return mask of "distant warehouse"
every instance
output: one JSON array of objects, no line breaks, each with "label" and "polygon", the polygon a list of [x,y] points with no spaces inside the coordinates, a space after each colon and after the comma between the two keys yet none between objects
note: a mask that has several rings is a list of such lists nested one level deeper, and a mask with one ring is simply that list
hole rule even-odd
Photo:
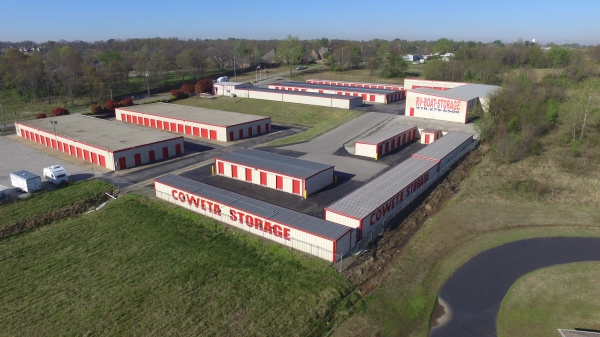
[{"label": "distant warehouse", "polygon": [[[489,96],[501,88],[501,87],[490,85],[461,83],[453,82],[440,82],[438,83],[428,83],[428,86],[411,85],[414,89],[407,89],[406,94],[406,108],[405,115],[413,117],[442,120],[463,123],[467,123],[469,111],[474,110],[477,106],[481,106],[484,111],[488,109]],[[420,84],[425,83],[416,82]]]},{"label": "distant warehouse", "polygon": [[245,149],[220,156],[215,158],[216,174],[275,189],[300,196],[307,196],[333,183],[334,179],[334,166],[299,159],[268,152],[249,149]]},{"label": "distant warehouse", "polygon": [[236,95],[240,97],[256,99],[260,99],[283,102],[322,106],[346,109],[349,109],[362,106],[363,102],[362,97],[347,96],[343,96],[332,94],[327,94],[310,92],[294,91],[260,88],[246,88],[242,89],[236,89]]},{"label": "distant warehouse", "polygon": [[[434,181],[441,177],[447,166],[466,154],[472,144],[472,135],[468,134],[451,132],[444,136],[421,151],[421,155],[415,155],[350,193],[325,208],[325,219],[357,229],[352,239],[353,245],[365,235],[387,220],[394,216],[396,211],[402,208],[420,194]],[[425,151],[431,147],[430,151]]]},{"label": "distant warehouse", "polygon": [[183,137],[163,132],[151,130],[100,119],[78,115],[67,115],[69,116],[53,117],[44,119],[25,121],[15,123],[17,134],[19,136],[113,170],[119,170],[133,167],[176,156],[183,153]]},{"label": "distant warehouse", "polygon": [[336,86],[305,83],[293,82],[283,82],[279,83],[269,84],[267,88],[274,89],[307,92],[311,92],[349,96],[362,97],[363,102],[388,103],[401,100],[403,97],[403,92],[399,90],[373,89],[344,86]]},{"label": "distant warehouse", "polygon": [[350,250],[351,246],[350,236],[352,229],[342,225],[248,197],[172,174],[168,174],[155,180],[155,189],[157,197],[240,229],[298,250],[332,262],[338,261],[341,256]]},{"label": "distant warehouse", "polygon": [[269,132],[271,128],[271,121],[270,117],[207,109],[167,103],[157,103],[153,104],[141,105],[120,108],[115,110],[117,120],[169,131],[225,142],[247,138]]},{"label": "distant warehouse", "polygon": [[345,86],[362,88],[379,89],[392,90],[396,90],[404,92],[404,87],[400,85],[390,84],[373,83],[357,82],[341,81],[327,80],[307,79],[305,83],[325,85],[340,86]]}]

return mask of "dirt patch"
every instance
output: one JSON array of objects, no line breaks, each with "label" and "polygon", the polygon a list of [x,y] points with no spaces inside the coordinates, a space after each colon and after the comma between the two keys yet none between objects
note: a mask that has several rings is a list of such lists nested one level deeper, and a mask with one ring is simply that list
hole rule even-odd
[{"label": "dirt patch", "polygon": [[15,222],[0,229],[0,240],[22,233],[26,231],[46,225],[62,219],[83,213],[87,211],[91,208],[108,199],[107,195],[103,194],[96,197],[78,201],[68,206],[33,217]]},{"label": "dirt patch", "polygon": [[407,239],[432,215],[442,209],[445,204],[458,190],[460,183],[468,177],[470,168],[479,163],[485,154],[485,150],[475,149],[452,170],[446,178],[436,186],[434,190],[426,197],[422,203],[418,206],[394,229],[384,234],[382,238],[366,253],[362,253],[342,274],[351,282],[359,288],[362,295],[367,295],[377,288],[384,281],[387,269],[392,266],[396,255],[400,253]]}]

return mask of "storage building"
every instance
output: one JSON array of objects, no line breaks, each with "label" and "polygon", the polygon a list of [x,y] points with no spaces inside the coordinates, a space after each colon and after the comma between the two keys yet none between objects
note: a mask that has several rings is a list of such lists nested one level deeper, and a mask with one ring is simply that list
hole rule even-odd
[{"label": "storage building", "polygon": [[419,132],[421,133],[420,139],[420,143],[428,145],[434,142],[443,135],[442,131],[437,129],[423,129]]},{"label": "storage building", "polygon": [[313,92],[317,93],[334,94],[348,96],[362,97],[363,102],[383,103],[387,103],[401,100],[404,96],[402,91],[398,90],[375,89],[344,86],[345,87],[338,86],[314,84],[294,82],[284,82],[280,83],[269,84],[268,88],[272,89],[287,90],[305,92]]},{"label": "storage building", "polygon": [[470,83],[462,82],[439,81],[419,79],[414,79],[406,78],[404,81],[404,86],[405,90],[408,90],[422,88],[427,88],[441,91],[450,89],[469,84]]},{"label": "storage building", "polygon": [[325,94],[310,92],[294,91],[260,88],[246,88],[236,90],[236,95],[240,97],[269,100],[290,103],[295,103],[348,109],[359,107],[363,105],[362,97],[348,96],[342,96],[334,94]]},{"label": "storage building", "polygon": [[447,165],[463,151],[471,146],[473,141],[473,135],[468,133],[456,132],[450,132],[445,135],[421,150],[413,154],[413,157],[434,161],[440,164],[441,168]]},{"label": "storage building", "polygon": [[353,244],[362,237],[393,216],[406,205],[419,195],[433,182],[438,179],[446,172],[448,165],[453,163],[462,157],[471,149],[472,141],[472,134],[451,132],[415,154],[410,158],[394,167],[325,208],[325,219],[357,229],[356,233],[352,239]]},{"label": "storage building", "polygon": [[[133,167],[176,156],[182,154],[184,150],[183,137],[159,131],[151,130],[100,119],[78,115],[70,115],[36,120],[23,121],[15,123],[17,135],[71,155],[113,170],[119,170]],[[55,126],[51,122],[56,122]]]},{"label": "storage building", "polygon": [[439,167],[436,162],[412,157],[403,162],[333,203],[325,208],[325,219],[334,222],[357,229],[356,233],[352,239],[353,244],[379,225],[419,194],[427,187],[429,182],[438,178]]},{"label": "storage building", "polygon": [[[359,82],[338,81],[330,80],[307,79],[305,83],[325,85],[340,86],[352,87],[365,88],[375,89],[396,90],[400,91],[404,94],[404,87],[400,85],[390,84],[371,83]],[[404,99],[404,95],[403,97],[400,99]]]},{"label": "storage building", "polygon": [[238,150],[215,158],[215,174],[236,179],[305,197],[333,183],[334,179],[334,166],[303,160],[268,152],[251,149]]},{"label": "storage building", "polygon": [[236,89],[246,88],[250,88],[254,86],[253,85],[249,83],[237,82],[218,82],[213,84],[213,91],[214,95],[217,95],[230,96],[232,93],[237,95]]},{"label": "storage building", "polygon": [[155,180],[155,189],[157,197],[219,221],[287,246],[332,262],[337,261],[339,257],[350,250],[351,246],[350,238],[352,229],[345,226],[258,200],[175,175],[169,174]]},{"label": "storage building", "polygon": [[406,107],[405,115],[407,116],[441,120],[463,123],[467,123],[468,112],[481,104],[484,110],[487,110],[489,95],[501,88],[497,86],[478,84],[467,84],[450,89],[444,90],[440,90],[428,88],[420,88],[407,90]]},{"label": "storage building", "polygon": [[417,136],[417,130],[416,126],[397,125],[379,131],[366,137],[359,139],[354,142],[354,154],[357,155],[369,157],[377,159],[391,151],[416,138]]},{"label": "storage building", "polygon": [[225,142],[237,140],[267,133],[271,130],[271,121],[270,117],[207,109],[167,103],[157,103],[151,104],[134,106],[115,109],[116,119],[122,121],[198,137]]}]

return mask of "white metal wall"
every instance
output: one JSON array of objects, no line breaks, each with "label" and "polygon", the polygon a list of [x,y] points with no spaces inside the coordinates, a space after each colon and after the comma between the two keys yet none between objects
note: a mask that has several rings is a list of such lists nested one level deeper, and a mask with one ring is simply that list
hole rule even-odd
[{"label": "white metal wall", "polygon": [[372,158],[376,158],[377,156],[377,145],[373,144],[357,143],[355,141],[354,151],[356,156],[357,155],[364,156]]},{"label": "white metal wall", "polygon": [[[273,84],[269,84],[268,87],[270,89],[276,89],[294,91],[301,91],[317,93],[321,93],[339,95],[357,97],[362,97],[364,102],[386,103],[387,95],[385,94],[376,94],[366,93],[366,99],[364,99],[364,93],[352,91],[352,87],[332,87],[331,89],[327,88],[320,89],[308,87],[304,88],[300,87],[288,87],[283,85]],[[370,101],[370,96],[374,96],[374,101]],[[353,95],[357,94],[358,96]]]},{"label": "white metal wall", "polygon": [[[159,182],[155,182],[156,197],[191,210],[200,214],[206,216],[281,244],[310,254],[332,262],[335,261],[334,246],[334,241],[297,229],[288,224],[275,223],[270,220],[227,205],[223,205],[203,197],[199,194],[195,194],[182,191]],[[268,221],[271,226],[279,226],[283,232],[289,233],[288,237],[276,236],[273,232],[269,232],[262,230],[258,223],[257,219],[265,225]],[[340,252],[343,253],[349,250],[350,231],[336,242],[336,246],[344,249],[347,244],[348,248]],[[201,200],[209,201],[214,204],[212,213],[209,208],[202,209],[202,205]],[[218,205],[219,212],[215,212],[215,205]],[[244,215],[244,219],[240,219],[240,213]]]},{"label": "white metal wall", "polygon": [[345,215],[338,214],[326,209],[325,210],[325,219],[348,227],[355,228],[359,228],[361,224],[359,220],[345,216]]},{"label": "white metal wall", "polygon": [[435,81],[430,80],[412,79],[404,79],[404,89],[408,90],[421,87],[430,88],[438,90],[441,90],[454,88],[468,84],[469,83],[459,82]]},{"label": "white metal wall", "polygon": [[307,193],[309,195],[327,186],[328,186],[334,182],[334,168],[332,167],[325,170],[313,176],[308,178],[305,180]]},{"label": "white metal wall", "polygon": [[[254,91],[244,90],[242,89],[235,91],[240,94],[237,96],[248,98],[269,100],[282,102],[303,104],[320,106],[333,107],[347,109],[354,107],[362,106],[362,97],[357,97],[350,100],[338,99],[334,99],[326,97],[319,97],[287,94],[274,92]],[[273,89],[273,86],[268,88]],[[312,92],[318,92],[317,90]]]},{"label": "white metal wall", "polygon": [[[459,100],[440,97],[408,91],[407,94],[405,115],[410,116],[412,111],[414,117],[442,120],[462,123],[466,123],[468,102]],[[441,106],[445,103],[449,106],[458,106],[459,110],[454,110],[454,108],[444,110]],[[423,103],[418,106],[416,105],[418,100]]]},{"label": "white metal wall", "polygon": [[[281,176],[283,185],[281,191],[297,195],[302,196],[304,191],[303,180],[296,178],[259,169],[247,166],[245,166],[216,159],[215,162],[215,174],[252,183],[258,185],[266,186],[261,184],[260,174],[262,172],[266,173],[267,183],[266,187],[277,189],[276,178],[277,176]],[[293,193],[293,181],[295,180],[299,182],[299,193]],[[246,181],[246,169],[250,169],[252,173],[252,181]],[[237,167],[237,178],[233,178],[231,166],[234,165]],[[224,172],[220,172],[219,167],[219,163],[223,163]],[[318,179],[315,183],[319,183]]]}]

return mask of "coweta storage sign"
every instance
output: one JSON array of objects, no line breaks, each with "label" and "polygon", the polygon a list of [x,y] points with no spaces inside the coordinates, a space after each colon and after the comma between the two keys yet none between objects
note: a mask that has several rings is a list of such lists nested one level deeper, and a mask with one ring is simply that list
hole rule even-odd
[{"label": "coweta storage sign", "polygon": [[169,174],[155,180],[156,197],[186,208],[198,213],[281,244],[333,262],[337,260],[343,254],[349,251],[351,243],[350,239],[352,228],[278,206],[175,175]]}]

